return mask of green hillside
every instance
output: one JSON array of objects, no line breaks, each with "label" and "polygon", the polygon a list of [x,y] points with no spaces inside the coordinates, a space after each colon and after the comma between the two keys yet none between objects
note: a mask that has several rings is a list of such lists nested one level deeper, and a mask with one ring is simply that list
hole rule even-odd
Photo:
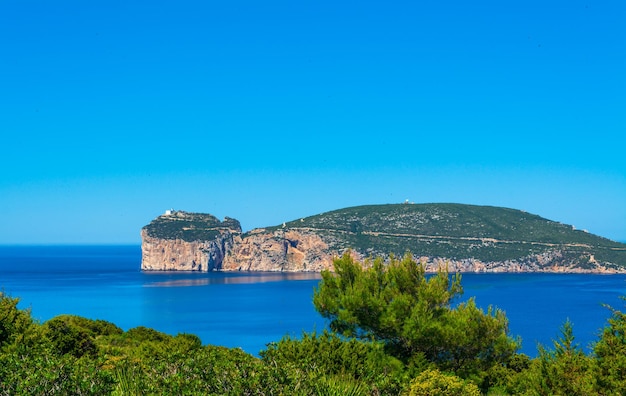
[{"label": "green hillside", "polygon": [[226,231],[235,232],[241,232],[241,227],[238,220],[226,217],[223,222],[213,215],[201,213],[193,213],[181,211],[175,211],[170,214],[159,216],[143,228],[150,237],[165,239],[180,239],[188,242],[201,240],[203,241],[212,240],[222,232]]},{"label": "green hillside", "polygon": [[[574,228],[570,226],[518,210],[497,207],[456,204],[392,204],[361,206],[341,209],[285,223],[286,228],[302,228],[314,230],[330,243],[333,249],[351,248],[374,255],[393,253],[399,256],[408,250],[418,255],[456,259],[473,258],[485,261],[503,261],[541,253],[558,248],[567,256],[580,257],[581,265],[593,259],[618,266],[626,266],[626,244],[615,242]],[[283,225],[269,228],[279,229]]]}]

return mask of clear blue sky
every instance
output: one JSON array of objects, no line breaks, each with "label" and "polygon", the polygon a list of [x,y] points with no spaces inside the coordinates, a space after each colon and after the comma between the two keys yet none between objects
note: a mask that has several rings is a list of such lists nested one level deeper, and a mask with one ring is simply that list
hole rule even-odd
[{"label": "clear blue sky", "polygon": [[626,240],[626,5],[625,1],[405,1],[401,2],[333,1],[56,1],[3,0],[0,5],[0,243],[139,243],[139,229],[168,208],[236,217],[246,230],[353,205],[403,202],[453,202],[518,208],[617,240]]}]

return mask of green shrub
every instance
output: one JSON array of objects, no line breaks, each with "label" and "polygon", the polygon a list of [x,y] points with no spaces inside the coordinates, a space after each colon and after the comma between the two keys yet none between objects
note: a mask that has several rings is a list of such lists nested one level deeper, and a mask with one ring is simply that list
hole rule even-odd
[{"label": "green shrub", "polygon": [[446,374],[434,369],[428,369],[423,372],[412,381],[408,394],[410,396],[480,396],[481,392],[475,384],[468,382],[452,374]]},{"label": "green shrub", "polygon": [[18,308],[19,299],[11,297],[0,291],[0,348],[16,343],[21,343],[28,342],[32,329],[35,324],[28,309],[24,310]]},{"label": "green shrub", "polygon": [[606,394],[613,394],[618,395],[626,389],[626,314],[613,308],[607,307],[612,310],[612,314],[608,321],[608,325],[603,329],[599,340],[594,347],[594,351],[599,368],[599,375],[598,380],[600,385],[606,392]]},{"label": "green shrub", "polygon": [[401,361],[385,353],[383,343],[361,341],[354,339],[346,339],[324,330],[320,335],[313,333],[309,334],[304,333],[300,339],[294,339],[287,336],[278,342],[270,344],[267,349],[260,353],[264,363],[271,367],[283,367],[283,377],[287,377],[285,382],[294,387],[315,387],[317,382],[330,380],[345,383],[347,379],[361,383],[361,388],[379,392],[383,394],[397,394],[407,382],[404,365]]},{"label": "green shrub", "polygon": [[78,358],[84,355],[96,356],[97,352],[97,348],[94,337],[92,336],[91,332],[79,326],[67,316],[59,316],[51,319],[44,323],[43,328],[43,333],[52,343],[55,347],[58,354],[70,354]]}]

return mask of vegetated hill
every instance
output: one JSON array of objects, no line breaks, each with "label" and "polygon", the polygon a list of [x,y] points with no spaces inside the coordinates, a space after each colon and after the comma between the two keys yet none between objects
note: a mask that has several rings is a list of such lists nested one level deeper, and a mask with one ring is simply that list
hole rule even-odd
[{"label": "vegetated hill", "polygon": [[[613,267],[626,267],[626,245],[576,229],[572,226],[553,221],[519,210],[498,207],[457,204],[391,204],[352,207],[333,211],[285,223],[284,229],[305,229],[316,233],[329,243],[331,249],[339,251],[349,248],[373,256],[390,254],[401,255],[408,251],[418,256],[441,257],[452,259],[462,259],[471,258],[486,262],[512,260],[543,253],[557,251],[567,259],[579,261],[579,267],[593,266],[596,261],[609,264]],[[267,228],[268,231],[280,229],[283,225]]]},{"label": "vegetated hill", "polygon": [[226,217],[223,222],[209,214],[169,211],[155,219],[142,229],[142,270],[317,271],[332,267],[332,258],[351,250],[357,257],[403,255],[408,251],[424,262],[427,270],[436,270],[442,265],[448,265],[456,271],[487,272],[626,272],[626,244],[616,242],[523,211],[498,207],[455,204],[391,204],[350,207],[291,221],[277,226],[257,229],[243,234],[238,220]]},{"label": "vegetated hill", "polygon": [[210,241],[225,232],[241,233],[241,226],[238,220],[226,217],[223,222],[211,214],[184,212],[186,211],[168,211],[166,214],[159,216],[143,228],[150,237],[155,238],[171,240],[178,239],[189,242],[196,241]]}]

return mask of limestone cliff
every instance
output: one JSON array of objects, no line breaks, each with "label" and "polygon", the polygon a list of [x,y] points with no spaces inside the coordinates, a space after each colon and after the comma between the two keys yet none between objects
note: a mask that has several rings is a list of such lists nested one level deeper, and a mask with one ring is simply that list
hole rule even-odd
[{"label": "limestone cliff", "polygon": [[221,269],[228,271],[310,271],[317,272],[332,267],[332,259],[336,252],[331,252],[327,243],[318,235],[312,232],[280,229],[272,231],[268,231],[264,229],[258,229],[243,238],[237,235],[229,253],[225,258]]},{"label": "limestone cliff", "polygon": [[257,229],[243,234],[238,220],[226,217],[222,222],[212,215],[174,211],[158,217],[142,229],[142,270],[177,271],[319,271],[332,268],[332,259],[348,251],[359,260],[374,256],[402,255],[408,250],[432,272],[443,266],[454,272],[560,272],[603,273],[626,272],[626,245],[577,230],[572,227],[512,209],[449,204],[425,204],[421,205],[385,205],[349,208],[288,222],[280,226]]},{"label": "limestone cliff", "polygon": [[141,230],[142,244],[142,270],[169,271],[175,270],[184,271],[258,271],[317,272],[331,267],[333,254],[321,237],[313,232],[277,229],[270,232],[260,228],[242,236],[240,225],[236,220],[228,218],[221,222],[212,215],[191,213],[179,211],[169,211],[164,215],[160,216]]},{"label": "limestone cliff", "polygon": [[163,215],[158,217],[141,230],[142,244],[142,270],[170,271],[174,270],[187,271],[207,271],[220,270],[225,257],[232,248],[232,244],[235,237],[241,234],[241,226],[237,220],[230,218],[221,221],[212,215],[206,214],[191,213],[180,211],[168,211]]},{"label": "limestone cliff", "polygon": [[142,239],[142,262],[141,266],[142,270],[172,271],[199,271],[206,272],[220,269],[226,253],[230,248],[233,238],[232,234],[226,233],[210,241],[186,241],[182,239],[164,239],[152,237],[143,229],[141,233]]}]

